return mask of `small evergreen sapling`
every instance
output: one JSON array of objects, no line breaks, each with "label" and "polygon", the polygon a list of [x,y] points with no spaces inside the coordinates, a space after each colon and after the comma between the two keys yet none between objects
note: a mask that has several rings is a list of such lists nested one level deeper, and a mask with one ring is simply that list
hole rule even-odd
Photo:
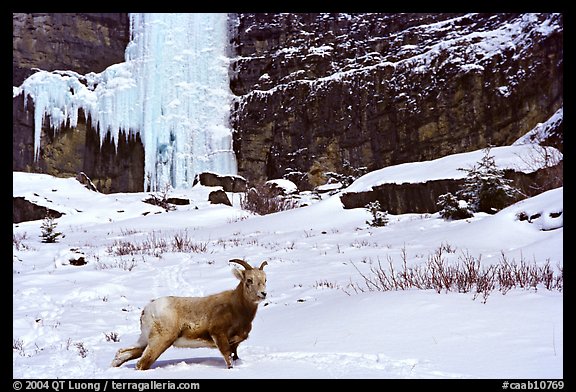
[{"label": "small evergreen sapling", "polygon": [[47,243],[52,243],[57,242],[58,237],[62,235],[62,233],[56,231],[57,224],[52,216],[48,215],[44,219],[41,226],[41,233],[40,237],[43,238],[42,242]]},{"label": "small evergreen sapling", "polygon": [[484,155],[480,161],[470,169],[460,169],[468,173],[463,186],[456,194],[457,197],[468,202],[472,210],[476,212],[484,212],[492,214],[511,204],[515,198],[519,194],[519,190],[511,185],[512,181],[504,177],[504,170],[497,168],[494,157],[490,155],[490,146],[484,150]]},{"label": "small evergreen sapling", "polygon": [[462,219],[471,217],[474,212],[484,212],[492,214],[511,204],[521,192],[510,184],[513,181],[504,177],[505,172],[497,167],[495,161],[494,156],[490,156],[490,146],[484,150],[484,155],[480,161],[470,169],[459,169],[467,172],[467,176],[461,188],[457,191],[455,196],[450,193],[441,195],[438,199],[437,204],[440,208],[440,215],[445,219]]},{"label": "small evergreen sapling", "polygon": [[468,218],[473,216],[473,212],[470,210],[467,202],[463,200],[459,200],[451,193],[449,192],[440,196],[439,196],[437,204],[441,209],[439,213],[441,217],[447,220],[455,220]]},{"label": "small evergreen sapling", "polygon": [[371,213],[372,217],[372,221],[366,221],[370,226],[379,227],[387,225],[389,221],[388,216],[388,211],[382,211],[379,201],[374,201],[369,203],[365,206],[367,210]]}]

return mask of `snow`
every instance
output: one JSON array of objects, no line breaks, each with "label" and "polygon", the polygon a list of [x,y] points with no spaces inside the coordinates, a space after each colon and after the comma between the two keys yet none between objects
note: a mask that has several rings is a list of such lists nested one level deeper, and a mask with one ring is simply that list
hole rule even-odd
[{"label": "snow", "polygon": [[101,144],[109,131],[112,139],[117,141],[120,131],[140,134],[145,150],[144,189],[162,189],[169,185],[175,188],[191,188],[195,174],[209,170],[224,174],[237,174],[236,161],[232,146],[232,132],[228,119],[232,96],[229,88],[227,46],[227,14],[189,14],[152,13],[148,14],[130,14],[130,26],[131,40],[126,49],[126,62],[112,65],[102,72],[82,75],[69,71],[39,71],[27,78],[19,88],[13,87],[13,96],[21,94],[34,100],[34,143],[35,159],[38,159],[42,124],[45,118],[49,119],[50,126],[57,130],[67,124],[76,127],[80,108],[89,116],[100,135]]},{"label": "snow", "polygon": [[331,54],[329,53],[335,49],[331,46],[327,45],[321,45],[323,46],[316,47],[312,47],[308,48],[310,54],[312,54],[319,55],[323,57]]},{"label": "snow", "polygon": [[[389,215],[390,223],[382,228],[366,225],[371,215],[364,209],[344,210],[337,194],[305,207],[263,216],[254,215],[239,208],[240,194],[229,194],[235,206],[211,205],[206,200],[211,188],[198,185],[176,191],[175,196],[191,198],[191,204],[169,211],[141,202],[149,193],[113,194],[92,193],[72,178],[57,178],[42,174],[13,172],[13,194],[66,213],[55,221],[64,236],[55,243],[41,243],[40,220],[13,224],[13,378],[197,379],[274,378],[444,378],[563,379],[563,292],[556,290],[514,288],[504,294],[496,289],[483,301],[472,294],[418,289],[355,292],[349,284],[364,285],[360,272],[367,274],[380,262],[401,268],[403,251],[409,266],[421,265],[442,246],[449,263],[467,254],[480,259],[483,266],[497,264],[501,258],[550,266],[556,270],[563,266],[563,206],[563,188],[554,189],[508,207],[493,215],[479,213],[467,220],[445,221],[436,214]],[[216,349],[167,349],[149,371],[135,371],[133,360],[116,369],[109,366],[118,349],[133,344],[139,335],[139,313],[149,300],[164,295],[201,296],[232,288],[237,284],[228,259],[243,258],[256,265],[267,259],[268,299],[259,306],[250,336],[238,349],[240,358],[230,370]],[[388,168],[400,182],[433,177],[442,165],[438,160],[420,163],[416,172],[410,164]],[[449,156],[452,175],[483,153]],[[195,250],[180,252],[171,245],[176,236],[189,240]],[[492,150],[500,160],[521,152],[520,146]],[[119,254],[125,244],[152,246],[150,250]],[[370,173],[360,179],[364,188],[383,177]],[[83,255],[88,264],[74,267],[68,260]],[[535,219],[519,220],[521,212]]]}]

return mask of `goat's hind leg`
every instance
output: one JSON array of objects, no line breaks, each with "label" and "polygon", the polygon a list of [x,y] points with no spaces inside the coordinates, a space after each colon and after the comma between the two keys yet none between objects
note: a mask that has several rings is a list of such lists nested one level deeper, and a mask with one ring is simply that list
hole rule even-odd
[{"label": "goat's hind leg", "polygon": [[159,333],[154,333],[150,338],[148,344],[143,353],[142,356],[136,365],[136,369],[141,370],[145,370],[149,369],[152,364],[158,359],[158,357],[172,345],[176,339],[176,337],[168,336],[170,337],[162,337]]},{"label": "goat's hind leg", "polygon": [[114,359],[111,364],[112,367],[118,367],[127,361],[133,359],[139,358],[142,354],[148,344],[148,339],[146,333],[142,332],[137,342],[134,346],[126,348],[122,348],[118,350],[116,354]]},{"label": "goat's hind leg", "polygon": [[135,346],[121,349],[117,352],[114,359],[110,365],[114,367],[119,367],[124,363],[129,360],[139,358],[142,354],[145,348],[145,347]]}]

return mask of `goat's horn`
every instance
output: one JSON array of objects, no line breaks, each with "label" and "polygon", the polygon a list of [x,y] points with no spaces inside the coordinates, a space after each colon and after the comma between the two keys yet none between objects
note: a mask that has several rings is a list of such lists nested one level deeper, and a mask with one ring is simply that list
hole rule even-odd
[{"label": "goat's horn", "polygon": [[240,259],[232,259],[228,261],[230,262],[237,263],[243,266],[246,270],[250,270],[254,269],[245,261]]},{"label": "goat's horn", "polygon": [[263,270],[264,266],[265,266],[269,263],[267,261],[263,261],[260,267],[258,268],[261,270]]}]

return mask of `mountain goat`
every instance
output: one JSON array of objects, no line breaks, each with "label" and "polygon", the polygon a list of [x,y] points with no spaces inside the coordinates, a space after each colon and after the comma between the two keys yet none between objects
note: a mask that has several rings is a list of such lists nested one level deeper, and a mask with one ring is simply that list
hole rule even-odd
[{"label": "mountain goat", "polygon": [[183,297],[169,296],[157,298],[146,305],[140,317],[141,334],[135,346],[119,349],[111,365],[117,367],[129,360],[141,357],[136,365],[136,369],[143,370],[148,369],[166,349],[172,346],[194,348],[205,347],[218,348],[223,356],[228,368],[232,368],[232,360],[238,360],[237,346],[248,337],[259,303],[266,298],[266,275],[263,269],[268,262],[264,261],[257,270],[243,260],[234,259],[229,261],[243,265],[244,270],[234,269],[233,273],[240,281],[236,288],[204,297]]}]

